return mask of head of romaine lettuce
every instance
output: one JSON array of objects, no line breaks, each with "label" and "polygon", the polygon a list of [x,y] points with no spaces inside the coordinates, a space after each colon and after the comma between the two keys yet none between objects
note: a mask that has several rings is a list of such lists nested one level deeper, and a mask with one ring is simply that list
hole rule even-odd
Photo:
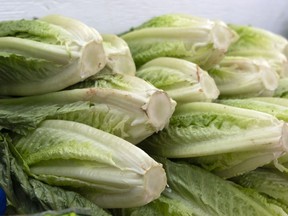
[{"label": "head of romaine lettuce", "polygon": [[239,175],[269,163],[277,159],[288,151],[288,138],[287,140],[288,129],[286,123],[269,114],[263,112],[208,102],[194,102],[190,103],[177,105],[169,124],[164,130],[145,139],[140,146],[150,154],[175,159],[188,161],[192,163],[197,164],[218,175],[227,178]]},{"label": "head of romaine lettuce", "polygon": [[223,57],[229,46],[238,36],[222,21],[215,21],[200,17],[183,14],[166,14],[151,18],[144,23],[121,35],[121,36],[128,44],[137,67],[139,67],[149,61],[158,57],[174,57],[188,60],[197,64],[204,69],[209,69],[220,61]]},{"label": "head of romaine lettuce", "polygon": [[0,22],[0,95],[14,95],[19,96],[40,94],[60,90],[85,79],[101,70],[106,65],[106,60],[101,35],[94,29],[77,20],[63,16],[57,15],[51,15],[35,20],[18,20],[4,21]]}]

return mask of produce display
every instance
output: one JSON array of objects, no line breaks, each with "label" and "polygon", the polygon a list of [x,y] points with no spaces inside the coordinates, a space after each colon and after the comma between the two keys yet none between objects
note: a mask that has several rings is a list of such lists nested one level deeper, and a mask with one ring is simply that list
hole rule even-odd
[{"label": "produce display", "polygon": [[59,15],[50,15],[31,20],[25,19],[0,22],[0,215],[20,215],[43,216],[59,215],[130,216],[248,216],[284,216],[288,214],[288,39],[264,29],[184,14],[164,14],[151,19],[120,34],[104,34],[76,19]]}]

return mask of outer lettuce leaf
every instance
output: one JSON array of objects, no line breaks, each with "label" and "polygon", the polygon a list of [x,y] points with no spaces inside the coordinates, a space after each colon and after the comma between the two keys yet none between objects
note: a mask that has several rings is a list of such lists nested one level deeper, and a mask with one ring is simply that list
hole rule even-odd
[{"label": "outer lettuce leaf", "polygon": [[0,166],[1,170],[0,175],[0,187],[5,190],[9,204],[6,213],[7,215],[16,214],[40,214],[40,212],[49,211],[51,210],[58,211],[66,210],[68,208],[75,208],[90,215],[96,215],[107,216],[111,214],[100,208],[77,193],[53,186],[48,185],[37,180],[29,177],[25,174],[20,163],[15,159],[8,146],[10,145],[11,139],[6,135],[0,133]]},{"label": "outer lettuce leaf", "polygon": [[[167,174],[168,184],[171,190],[173,190],[181,196],[188,200],[208,215],[281,215],[287,215],[280,207],[260,201],[246,195],[248,194],[242,192],[230,182],[223,179],[207,171],[195,166],[183,163],[179,163],[179,164],[168,161],[164,162],[160,160],[163,164]],[[169,193],[164,194],[169,197]],[[180,172],[183,175],[179,175]],[[197,215],[203,215],[202,213]]]},{"label": "outer lettuce leaf", "polygon": [[80,214],[81,212],[85,215],[106,216],[112,215],[109,212],[99,207],[95,204],[82,196],[78,193],[60,188],[59,187],[51,186],[35,179],[28,180],[33,188],[36,197],[40,200],[42,205],[44,206],[46,210],[51,209],[55,211],[59,211],[62,210],[62,212],[69,211],[73,211]]},{"label": "outer lettuce leaf", "polygon": [[252,171],[233,179],[231,179],[246,188],[251,188],[257,191],[262,194],[264,194],[275,199],[279,202],[287,206],[288,208],[288,175],[287,173],[283,173],[276,169],[259,168],[257,169]]},{"label": "outer lettuce leaf", "polygon": [[191,200],[187,200],[180,195],[172,191],[170,192],[169,193],[169,197],[164,196],[166,195],[161,195],[158,199],[146,205],[141,207],[135,208],[122,209],[121,213],[118,212],[116,215],[123,216],[137,216],[141,215],[158,216],[167,216],[165,215],[174,216],[190,216],[205,215],[205,211],[201,212],[203,214],[196,214],[195,211],[195,206],[189,201]]},{"label": "outer lettuce leaf", "polygon": [[7,202],[8,206],[5,212],[11,214],[19,213],[17,214],[32,213],[39,212],[44,210],[40,203],[36,201],[34,193],[32,187],[29,183],[28,177],[24,173],[21,167],[12,156],[8,146],[8,142],[12,142],[9,136],[0,134],[0,156],[1,161],[0,165],[1,169],[0,176],[0,187],[5,191],[6,195],[8,201]]},{"label": "outer lettuce leaf", "polygon": [[255,200],[257,202],[261,205],[266,206],[270,209],[271,209],[272,214],[270,215],[288,215],[288,209],[286,205],[284,205],[276,200],[264,194],[259,193],[255,190],[248,188],[241,187],[240,185],[236,184],[235,187],[236,187],[248,196]]},{"label": "outer lettuce leaf", "polygon": [[269,163],[278,158],[287,152],[287,124],[271,115],[261,112],[213,103],[195,102],[177,106],[175,111],[171,119],[169,126],[157,134],[154,134],[143,141],[140,146],[146,151],[151,154],[172,158],[184,159],[199,164],[207,169],[227,178],[249,171]]},{"label": "outer lettuce leaf", "polygon": [[157,215],[162,216],[166,215],[193,216],[214,215],[229,216],[263,215],[274,215],[287,215],[281,207],[270,202],[263,196],[262,196],[255,191],[244,189],[237,185],[229,181],[223,179],[207,171],[196,166],[185,163],[173,162],[161,159],[167,174],[169,188],[165,190],[160,198],[143,207],[131,209],[124,209],[121,214],[126,216],[131,215],[135,216],[138,215]]}]

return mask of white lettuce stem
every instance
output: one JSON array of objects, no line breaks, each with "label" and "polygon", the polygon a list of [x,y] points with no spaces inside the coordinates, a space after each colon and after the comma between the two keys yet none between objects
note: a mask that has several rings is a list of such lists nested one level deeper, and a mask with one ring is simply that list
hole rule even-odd
[{"label": "white lettuce stem", "polygon": [[85,196],[94,202],[101,207],[106,208],[111,208],[111,203],[113,203],[115,208],[121,208],[121,206],[127,206],[124,208],[128,208],[138,206],[142,206],[149,203],[155,199],[159,198],[159,186],[162,192],[166,187],[160,187],[160,185],[163,185],[163,179],[167,180],[166,179],[166,175],[163,171],[162,164],[158,166],[154,166],[149,169],[148,168],[142,178],[142,186],[138,187],[132,187],[129,191],[122,193],[104,193],[100,195],[89,193]]}]

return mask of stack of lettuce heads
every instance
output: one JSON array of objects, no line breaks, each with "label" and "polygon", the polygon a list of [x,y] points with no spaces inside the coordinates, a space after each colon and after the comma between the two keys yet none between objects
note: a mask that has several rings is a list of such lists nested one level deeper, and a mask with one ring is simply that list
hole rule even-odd
[{"label": "stack of lettuce heads", "polygon": [[122,34],[103,34],[80,21],[59,15],[51,15],[32,20],[0,21],[0,187],[5,191],[7,203],[5,214],[46,215],[108,215],[123,216],[150,215],[201,216],[288,215],[288,127],[288,114],[287,39],[263,29],[226,23],[222,21],[181,14],[166,14],[154,17]]}]

